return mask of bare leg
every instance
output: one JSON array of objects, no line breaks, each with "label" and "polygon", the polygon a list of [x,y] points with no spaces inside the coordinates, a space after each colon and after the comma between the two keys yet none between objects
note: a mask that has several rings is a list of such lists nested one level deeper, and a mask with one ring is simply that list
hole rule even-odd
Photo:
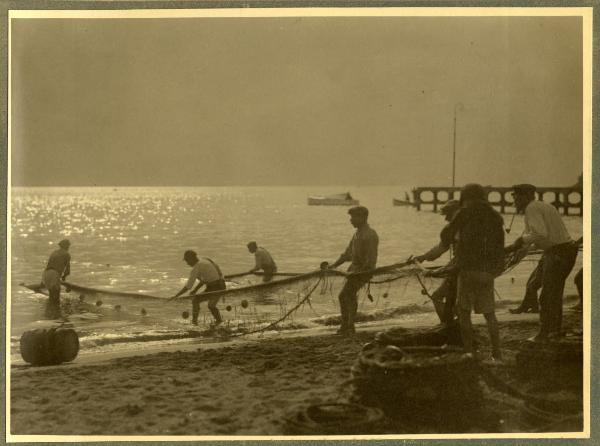
[{"label": "bare leg", "polygon": [[348,313],[345,292],[345,290],[342,290],[339,295],[338,298],[340,306],[340,331],[343,332],[347,330],[348,321]]},{"label": "bare leg", "polygon": [[222,322],[222,318],[218,309],[216,305],[218,301],[214,301],[210,300],[208,304],[208,307],[215,320],[218,325]]},{"label": "bare leg", "polygon": [[349,332],[354,332],[355,330],[354,324],[357,312],[358,306],[358,299],[356,293],[347,296],[347,328]]},{"label": "bare leg", "polygon": [[196,296],[192,298],[192,324],[197,325],[198,321],[199,310],[200,304],[199,300],[200,300],[198,296]]},{"label": "bare leg", "polygon": [[470,310],[460,309],[459,314],[459,318],[460,330],[463,343],[464,350],[468,353],[474,353],[473,344],[473,337],[471,319],[471,314]]},{"label": "bare leg", "polygon": [[55,319],[60,317],[60,288],[53,288],[49,290],[49,296],[46,308],[46,317],[50,319]]},{"label": "bare leg", "polygon": [[494,312],[483,314],[486,320],[492,348],[492,354],[493,358],[498,360],[502,358],[500,347],[499,332],[498,323]]}]

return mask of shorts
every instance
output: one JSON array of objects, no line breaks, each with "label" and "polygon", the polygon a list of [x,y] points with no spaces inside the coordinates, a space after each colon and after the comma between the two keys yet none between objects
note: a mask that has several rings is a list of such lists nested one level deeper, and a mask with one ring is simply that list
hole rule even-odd
[{"label": "shorts", "polygon": [[457,292],[458,306],[459,310],[468,311],[474,310],[475,313],[482,314],[494,313],[494,276],[490,273],[478,271],[460,271],[458,277]]},{"label": "shorts", "polygon": [[56,270],[52,269],[48,269],[43,272],[42,280],[45,286],[49,291],[54,290],[60,291],[61,282],[60,281],[60,274]]}]

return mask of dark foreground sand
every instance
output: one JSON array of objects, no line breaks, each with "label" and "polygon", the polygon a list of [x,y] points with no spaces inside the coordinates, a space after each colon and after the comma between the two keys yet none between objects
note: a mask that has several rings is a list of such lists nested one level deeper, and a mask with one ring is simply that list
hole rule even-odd
[{"label": "dark foreground sand", "polygon": [[[97,435],[285,435],[284,414],[300,405],[348,400],[348,386],[340,385],[350,378],[350,369],[363,345],[374,337],[376,331],[360,331],[355,338],[345,339],[332,335],[256,341],[248,344],[190,351],[169,352],[115,359],[98,364],[49,367],[13,367],[11,373],[10,418],[11,434]],[[508,377],[514,370],[514,356],[522,340],[535,334],[538,326],[536,316],[514,316],[500,325],[507,365],[501,371]],[[504,417],[502,432],[523,431],[523,425],[518,423],[519,401],[510,397],[486,401]],[[565,325],[567,329],[581,330],[581,314],[565,309]],[[410,434],[392,427],[380,433]],[[478,332],[485,334],[484,327],[478,326]]]}]

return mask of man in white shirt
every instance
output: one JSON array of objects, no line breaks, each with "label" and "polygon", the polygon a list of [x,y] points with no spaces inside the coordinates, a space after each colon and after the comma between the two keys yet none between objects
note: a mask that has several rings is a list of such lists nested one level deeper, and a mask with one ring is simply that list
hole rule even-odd
[{"label": "man in white shirt", "polygon": [[[188,281],[184,287],[174,296],[175,299],[191,289],[190,295],[194,296],[192,299],[192,324],[198,325],[199,306],[202,299],[200,295],[196,295],[199,288],[206,284],[205,293],[224,290],[226,289],[224,278],[218,265],[210,259],[206,258],[198,258],[197,253],[191,250],[184,252],[184,259],[189,266],[192,267]],[[216,306],[220,296],[208,297],[208,307],[212,314],[218,326],[222,321],[220,313]],[[199,283],[193,288],[197,279]]]},{"label": "man in white shirt", "polygon": [[247,247],[250,253],[254,254],[255,258],[255,267],[250,270],[249,273],[253,273],[262,269],[264,273],[263,282],[270,282],[274,274],[277,270],[277,267],[271,255],[266,249],[262,247],[258,247],[256,242],[252,241],[247,244]]},{"label": "man in white shirt", "polygon": [[565,281],[569,275],[575,263],[578,251],[578,246],[571,238],[556,208],[550,204],[535,200],[536,187],[527,183],[513,186],[516,211],[525,213],[525,232],[507,249],[518,250],[531,244],[544,251],[539,265],[542,276],[542,288],[539,299],[540,315],[540,333],[533,339],[542,341],[550,337],[561,336],[562,314],[562,303]]}]

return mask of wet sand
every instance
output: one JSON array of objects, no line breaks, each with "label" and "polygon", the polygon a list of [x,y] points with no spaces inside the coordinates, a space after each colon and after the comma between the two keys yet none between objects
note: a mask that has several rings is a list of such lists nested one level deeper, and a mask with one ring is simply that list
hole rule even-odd
[{"label": "wet sand", "polygon": [[[142,351],[131,352],[124,357],[91,361],[90,359],[53,367],[34,367],[13,365],[11,372],[10,404],[11,433],[17,435],[191,435],[195,436],[230,435],[285,435],[284,415],[301,405],[348,400],[348,385],[342,384],[350,378],[350,369],[361,349],[382,327],[359,327],[355,338],[341,338],[331,329],[313,336],[290,336],[231,344],[188,346],[180,350],[146,354]],[[501,335],[508,371],[514,366],[514,356],[521,342],[538,331],[538,315],[510,315],[503,309],[499,314]],[[581,314],[570,310],[568,303],[565,307],[565,329],[581,330]],[[515,422],[510,422],[510,397],[498,404],[498,411],[504,410],[508,421],[503,425],[504,432],[515,432],[522,428]],[[481,319],[475,318],[477,330],[485,335]],[[407,434],[389,429],[380,433]]]}]

